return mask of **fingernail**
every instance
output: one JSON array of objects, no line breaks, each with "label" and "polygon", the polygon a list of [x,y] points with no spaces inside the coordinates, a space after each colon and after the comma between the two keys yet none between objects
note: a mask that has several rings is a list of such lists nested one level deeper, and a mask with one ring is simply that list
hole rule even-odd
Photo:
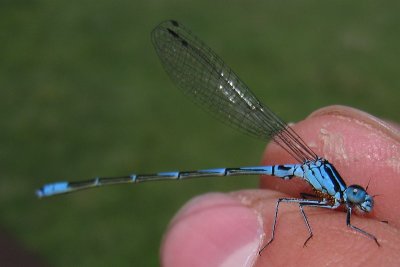
[{"label": "fingernail", "polygon": [[319,109],[310,114],[307,118],[311,118],[329,115],[333,116],[344,117],[350,118],[358,121],[359,123],[370,126],[383,132],[391,137],[400,141],[400,127],[398,124],[391,122],[387,122],[380,119],[366,112],[350,107],[339,105],[334,105]]},{"label": "fingernail", "polygon": [[217,193],[211,193],[194,198],[181,209],[172,221],[169,229],[164,239],[161,253],[162,265],[166,267],[172,266],[176,267],[183,266],[217,266],[221,267],[240,266],[252,266],[257,258],[260,245],[262,241],[263,233],[262,225],[256,212],[250,208],[242,204],[238,198],[227,194]]},{"label": "fingernail", "polygon": [[347,166],[361,160],[365,163],[370,160],[383,162],[388,159],[393,160],[394,156],[400,152],[397,145],[400,141],[400,131],[396,124],[386,122],[365,112],[349,107],[336,105],[323,108],[314,112],[305,120],[296,125],[304,131],[308,131],[304,136],[308,137],[310,147],[316,150],[319,155],[334,161],[337,166]]}]

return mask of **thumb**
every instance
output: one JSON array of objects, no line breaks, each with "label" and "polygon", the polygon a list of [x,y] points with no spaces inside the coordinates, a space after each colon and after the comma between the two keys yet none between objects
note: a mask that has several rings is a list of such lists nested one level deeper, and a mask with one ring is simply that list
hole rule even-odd
[{"label": "thumb", "polygon": [[[166,267],[207,266],[253,266],[258,254],[263,235],[263,229],[259,215],[243,203],[245,201],[253,202],[255,194],[246,194],[245,191],[241,197],[239,192],[234,194],[211,193],[194,198],[181,209],[172,221],[165,237],[161,251],[161,258],[162,266]],[[252,200],[246,199],[247,196],[252,198]]]}]

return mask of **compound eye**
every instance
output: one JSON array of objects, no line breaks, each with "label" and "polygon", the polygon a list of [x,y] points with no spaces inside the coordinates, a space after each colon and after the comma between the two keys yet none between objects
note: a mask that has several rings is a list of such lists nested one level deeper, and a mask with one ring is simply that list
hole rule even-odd
[{"label": "compound eye", "polygon": [[364,202],[366,198],[367,193],[366,193],[365,189],[360,186],[356,185],[352,185],[347,188],[345,192],[346,192],[347,198],[348,201],[354,204],[360,204]]}]

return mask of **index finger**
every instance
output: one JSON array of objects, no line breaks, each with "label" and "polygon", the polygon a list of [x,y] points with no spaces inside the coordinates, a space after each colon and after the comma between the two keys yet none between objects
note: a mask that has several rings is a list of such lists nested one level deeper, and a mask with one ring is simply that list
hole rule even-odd
[{"label": "index finger", "polygon": [[[400,196],[397,192],[400,185],[400,179],[396,179],[400,174],[400,137],[399,130],[393,125],[384,122],[364,112],[352,108],[341,106],[332,106],[316,111],[305,120],[298,123],[293,127],[318,155],[327,159],[335,166],[348,186],[354,184],[358,184],[368,189],[370,195],[376,195],[374,199],[375,203],[372,216],[381,220],[388,220],[390,225],[398,227],[400,223],[400,205],[392,205],[400,202]],[[261,188],[268,188],[283,192],[290,195],[298,197],[300,192],[310,192],[310,186],[299,180],[288,182],[268,177],[261,180]],[[280,164],[294,162],[288,154],[275,144],[270,144],[266,149],[263,159],[263,165]]]}]

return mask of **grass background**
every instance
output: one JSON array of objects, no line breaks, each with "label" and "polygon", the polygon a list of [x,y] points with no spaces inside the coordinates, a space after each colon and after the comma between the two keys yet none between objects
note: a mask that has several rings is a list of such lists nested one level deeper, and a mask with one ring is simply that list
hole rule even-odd
[{"label": "grass background", "polygon": [[106,188],[41,200],[35,199],[34,190],[44,182],[84,179],[99,175],[105,176],[182,169],[191,169],[258,164],[265,144],[234,131],[213,119],[190,102],[173,86],[164,72],[151,45],[149,33],[161,20],[173,18],[185,24],[221,56],[266,104],[288,121],[300,120],[312,111],[325,105],[342,104],[362,109],[384,118],[399,121],[399,96],[400,28],[399,5],[398,1],[262,1],[167,1],[149,0],[133,1],[77,0],[67,1],[43,0],[36,1],[4,0],[0,4],[0,122],[0,226],[11,234],[29,250],[37,254],[51,266],[157,266],[160,241],[171,217],[191,196],[210,191],[225,191],[257,186],[257,177],[243,177],[195,180],[179,183],[164,182]]}]

